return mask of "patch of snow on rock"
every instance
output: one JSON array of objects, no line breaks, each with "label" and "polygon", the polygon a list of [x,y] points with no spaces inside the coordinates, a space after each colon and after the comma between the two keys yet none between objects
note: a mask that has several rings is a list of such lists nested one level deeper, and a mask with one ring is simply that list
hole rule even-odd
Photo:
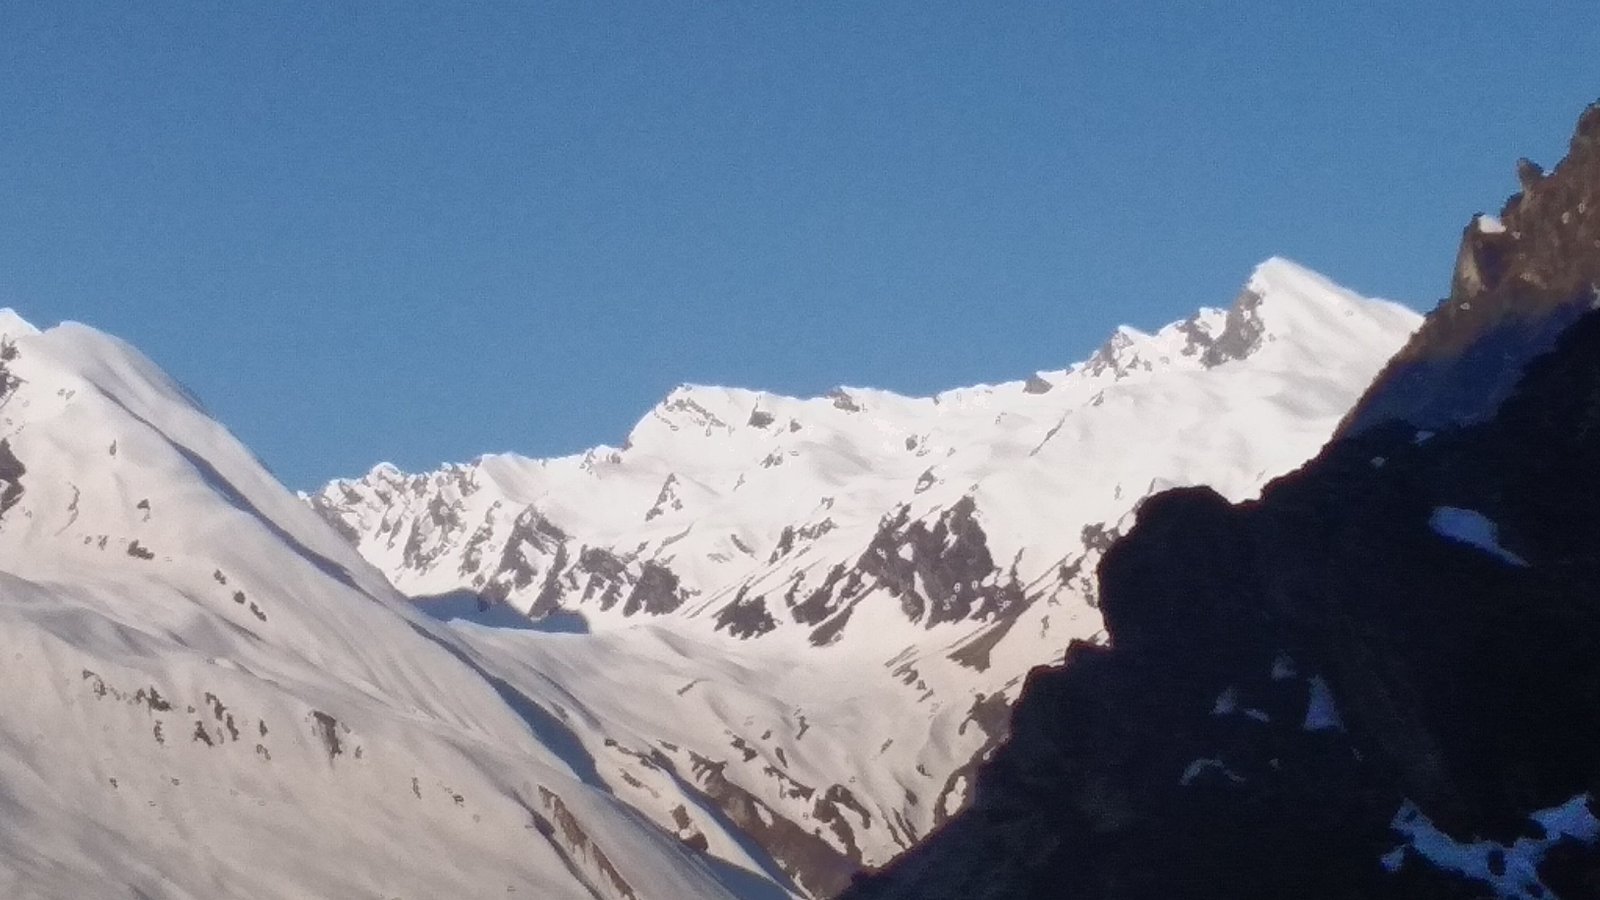
[{"label": "patch of snow on rock", "polygon": [[1210,713],[1215,716],[1232,714],[1238,710],[1238,692],[1236,688],[1230,687],[1219,694]]},{"label": "patch of snow on rock", "polygon": [[1329,730],[1342,731],[1344,727],[1330,689],[1323,677],[1315,676],[1310,679],[1310,692],[1308,706],[1302,729],[1309,732]]},{"label": "patch of snow on rock", "polygon": [[1298,670],[1294,661],[1287,653],[1280,652],[1274,659],[1270,677],[1275,681],[1281,681],[1296,677]]},{"label": "patch of snow on rock", "polygon": [[1189,786],[1207,770],[1216,770],[1220,772],[1230,781],[1234,783],[1243,783],[1245,779],[1227,767],[1221,760],[1213,758],[1199,758],[1192,761],[1186,768],[1180,779],[1180,786]]},{"label": "patch of snow on rock", "polygon": [[1478,548],[1508,564],[1519,567],[1528,567],[1527,561],[1502,547],[1499,542],[1497,525],[1482,514],[1473,510],[1444,506],[1434,508],[1430,521],[1430,527],[1442,537]]},{"label": "patch of snow on rock", "polygon": [[1600,840],[1600,823],[1589,808],[1590,795],[1586,793],[1575,796],[1559,806],[1535,812],[1529,817],[1543,827],[1546,836],[1537,839],[1524,837],[1509,846],[1486,840],[1460,842],[1444,833],[1410,801],[1403,802],[1390,827],[1405,836],[1405,842],[1380,858],[1387,871],[1396,872],[1402,867],[1408,848],[1436,867],[1488,885],[1497,896],[1509,900],[1542,900],[1556,896],[1539,879],[1537,871],[1545,853],[1558,842],[1569,837],[1587,844]]}]

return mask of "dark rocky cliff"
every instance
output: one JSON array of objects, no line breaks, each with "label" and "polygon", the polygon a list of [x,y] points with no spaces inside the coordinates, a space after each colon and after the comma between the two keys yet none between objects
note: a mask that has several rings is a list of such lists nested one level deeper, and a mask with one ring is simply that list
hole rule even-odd
[{"label": "dark rocky cliff", "polygon": [[1429,316],[1412,341],[1392,361],[1344,425],[1347,434],[1400,417],[1422,428],[1487,419],[1516,383],[1526,360],[1550,350],[1558,334],[1594,305],[1594,285],[1600,278],[1600,166],[1600,104],[1587,109],[1580,119],[1566,158],[1549,174],[1525,159],[1516,166],[1523,190],[1507,200],[1497,220],[1476,217],[1466,226],[1451,283],[1451,293]]},{"label": "dark rocky cliff", "polygon": [[1339,438],[1303,469],[1270,485],[1259,501],[1233,506],[1205,487],[1167,492],[1145,503],[1131,532],[1106,554],[1099,572],[1110,647],[1074,644],[1063,666],[1034,670],[1014,711],[1011,735],[980,772],[973,806],[882,872],[859,876],[848,898],[1359,898],[1600,897],[1600,633],[1600,320],[1593,286],[1600,281],[1600,106],[1585,111],[1567,159],[1547,176],[1523,164],[1524,189],[1502,211],[1503,232],[1474,222],[1464,240],[1450,294],[1353,412]]}]

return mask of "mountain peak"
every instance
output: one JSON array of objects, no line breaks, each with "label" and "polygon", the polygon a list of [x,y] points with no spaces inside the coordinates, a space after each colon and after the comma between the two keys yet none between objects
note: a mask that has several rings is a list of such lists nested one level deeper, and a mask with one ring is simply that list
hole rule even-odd
[{"label": "mountain peak", "polygon": [[[1226,497],[1244,499],[1315,451],[1378,367],[1408,336],[1414,315],[1362,341],[1330,325],[1211,368],[1201,359],[1227,331],[1229,312],[1208,308],[1152,334],[1129,325],[1114,330],[1097,376],[1092,362],[1015,381],[967,386],[923,398],[850,385],[805,398],[715,386],[679,385],[649,409],[629,436],[629,449],[548,461],[487,457],[468,480],[446,470],[415,476],[402,487],[331,485],[309,502],[431,615],[483,624],[493,614],[521,628],[463,628],[462,634],[512,658],[539,690],[561,691],[562,714],[634,792],[617,791],[678,834],[694,806],[678,807],[666,763],[724,808],[814,896],[834,896],[855,866],[881,864],[913,835],[930,832],[970,795],[975,762],[1005,729],[1005,704],[1032,665],[1099,631],[1095,568],[1143,498],[1164,486],[1211,482]],[[1284,283],[1314,292],[1317,281],[1284,262],[1264,267],[1261,292],[1234,306],[1270,318]],[[928,733],[954,734],[930,745]]]},{"label": "mountain peak", "polygon": [[1285,257],[1274,255],[1257,264],[1252,271],[1249,281],[1250,285],[1280,283],[1287,281],[1315,283],[1326,289],[1340,291],[1345,290],[1320,273],[1300,263]]},{"label": "mountain peak", "polygon": [[399,480],[405,478],[405,473],[390,461],[382,461],[373,466],[369,473],[369,477],[387,481]]},{"label": "mountain peak", "polygon": [[[0,579],[7,656],[21,679],[0,703],[0,721],[30,723],[28,739],[8,742],[0,773],[8,808],[36,825],[25,843],[0,848],[0,880],[38,896],[209,896],[220,883],[239,896],[282,898],[347,894],[391,896],[397,884],[421,896],[501,896],[509,885],[529,885],[533,896],[579,897],[635,894],[627,880],[661,886],[652,897],[728,897],[681,841],[608,805],[611,792],[561,730],[529,716],[534,702],[505,688],[446,628],[422,616],[305,502],[278,484],[253,455],[137,349],[86,326],[66,322],[41,333],[7,310],[0,327]],[[182,841],[194,864],[139,868],[168,857],[182,823],[207,823]],[[518,784],[501,777],[515,759]],[[368,849],[409,847],[398,855]]]},{"label": "mountain peak", "polygon": [[1272,256],[1255,266],[1243,290],[1255,294],[1275,308],[1298,306],[1333,310],[1342,312],[1351,305],[1362,305],[1374,302],[1372,298],[1362,296],[1337,283],[1325,275],[1295,261],[1279,256]]},{"label": "mountain peak", "polygon": [[0,336],[11,338],[39,333],[38,329],[23,318],[13,308],[3,307],[0,311]]},{"label": "mountain peak", "polygon": [[1390,364],[1341,429],[1352,434],[1389,420],[1402,420],[1423,429],[1466,424],[1490,417],[1520,379],[1524,364],[1551,349],[1557,336],[1593,306],[1600,277],[1600,103],[1581,114],[1567,157],[1548,172],[1523,159],[1517,167],[1521,191],[1508,198],[1497,218],[1474,216],[1464,228],[1448,295]]},{"label": "mountain peak", "polygon": [[[1517,167],[1524,191],[1507,204],[1501,231],[1480,217],[1468,224],[1455,288],[1355,414],[1363,430],[1332,442],[1312,461],[1238,505],[1206,486],[1150,495],[1096,570],[1107,642],[1069,645],[1063,665],[1033,669],[1011,717],[1012,735],[977,772],[977,802],[885,871],[859,879],[848,900],[998,897],[1594,898],[1600,866],[1600,822],[1595,813],[1596,636],[1592,611],[1600,542],[1600,437],[1594,400],[1600,388],[1600,106],[1589,109],[1567,160],[1548,174],[1527,161]],[[1313,331],[1328,340],[1348,312],[1299,272],[1275,262],[1246,287],[1269,338],[1252,363]],[[1451,430],[1427,441],[1415,430],[1437,424]]]},{"label": "mountain peak", "polygon": [[1297,366],[1328,358],[1328,348],[1345,342],[1370,343],[1393,331],[1414,328],[1421,319],[1416,313],[1388,301],[1362,297],[1314,271],[1288,259],[1274,256],[1258,264],[1227,311],[1204,307],[1187,319],[1169,324],[1152,335],[1123,324],[1081,368],[1092,378],[1109,374],[1118,380],[1142,373],[1171,368],[1212,368],[1250,357],[1267,346],[1281,343],[1284,365]]}]

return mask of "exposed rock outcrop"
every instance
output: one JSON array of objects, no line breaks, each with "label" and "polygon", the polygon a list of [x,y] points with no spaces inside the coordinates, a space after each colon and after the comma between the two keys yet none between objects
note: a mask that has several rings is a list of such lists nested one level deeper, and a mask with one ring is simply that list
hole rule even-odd
[{"label": "exposed rock outcrop", "polygon": [[1507,200],[1497,221],[1476,216],[1465,231],[1453,275],[1450,295],[1431,313],[1412,341],[1389,363],[1373,389],[1347,419],[1340,432],[1354,433],[1397,418],[1425,428],[1488,418],[1517,383],[1526,362],[1551,348],[1557,335],[1595,306],[1600,273],[1600,104],[1587,109],[1580,118],[1566,158],[1548,174],[1535,175],[1528,165],[1518,165],[1523,191]]},{"label": "exposed rock outcrop", "polygon": [[1146,501],[1131,532],[1105,554],[1099,573],[1110,647],[1075,642],[1062,666],[1034,670],[1013,713],[1010,738],[979,773],[974,806],[881,873],[860,877],[849,898],[1436,898],[1600,896],[1600,755],[1600,608],[1594,592],[1600,572],[1600,313],[1593,302],[1600,275],[1600,107],[1583,115],[1568,158],[1547,175],[1523,165],[1523,190],[1502,212],[1503,231],[1478,220],[1467,231],[1450,295],[1359,404],[1340,437],[1302,470],[1273,483],[1259,501],[1233,506],[1204,487],[1171,491]]}]

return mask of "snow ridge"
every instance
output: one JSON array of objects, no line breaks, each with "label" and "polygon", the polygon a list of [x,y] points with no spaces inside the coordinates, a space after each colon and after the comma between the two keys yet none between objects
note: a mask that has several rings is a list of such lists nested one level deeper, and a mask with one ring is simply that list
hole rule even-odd
[{"label": "snow ridge", "polygon": [[833,896],[859,866],[885,863],[963,806],[981,756],[1004,736],[1008,707],[1029,668],[1100,632],[1094,568],[1143,497],[1170,486],[1204,482],[1242,499],[1316,450],[1370,376],[1416,323],[1403,309],[1350,295],[1290,262],[1263,263],[1229,310],[1207,310],[1149,334],[1123,327],[1093,358],[1060,370],[918,398],[851,386],[811,399],[720,387],[680,386],[643,417],[623,444],[547,461],[502,453],[416,475],[387,464],[302,498],[285,491],[187,391],[126,343],[73,322],[40,332],[9,310],[0,312],[0,612],[15,677],[0,710],[9,755],[0,761],[0,795],[12,820],[31,823],[0,836],[0,882],[8,896],[505,896],[643,898]]},{"label": "snow ridge", "polygon": [[173,382],[127,344],[80,325],[66,324],[40,332],[9,311],[0,316],[0,607],[10,687],[0,702],[0,793],[13,828],[0,837],[0,893],[14,897],[118,896],[187,897],[444,896],[636,897],[638,884],[663,897],[732,896],[726,885],[760,865],[731,851],[714,864],[621,808],[568,728],[492,675],[493,666],[417,610]]},{"label": "snow ridge", "polygon": [[[913,397],[851,386],[809,399],[727,387],[681,385],[642,418],[622,445],[546,461],[501,454],[414,475],[381,466],[359,479],[336,481],[305,499],[409,596],[458,598],[426,605],[453,618],[465,641],[520,672],[517,681],[559,683],[564,707],[585,709],[585,742],[662,756],[730,810],[756,798],[764,811],[748,832],[809,892],[827,894],[856,865],[881,863],[947,818],[963,801],[976,760],[1004,734],[1007,705],[1030,667],[1056,658],[1071,639],[1093,639],[1100,630],[1094,568],[1144,497],[1172,486],[1205,483],[1240,501],[1316,452],[1366,384],[1421,320],[1396,304],[1362,298],[1285,259],[1259,265],[1229,309],[1207,309],[1150,333],[1123,326],[1086,361],[1019,380]],[[643,790],[619,789],[657,821],[671,824],[672,808]],[[520,628],[481,626],[504,605],[537,619]]]}]

